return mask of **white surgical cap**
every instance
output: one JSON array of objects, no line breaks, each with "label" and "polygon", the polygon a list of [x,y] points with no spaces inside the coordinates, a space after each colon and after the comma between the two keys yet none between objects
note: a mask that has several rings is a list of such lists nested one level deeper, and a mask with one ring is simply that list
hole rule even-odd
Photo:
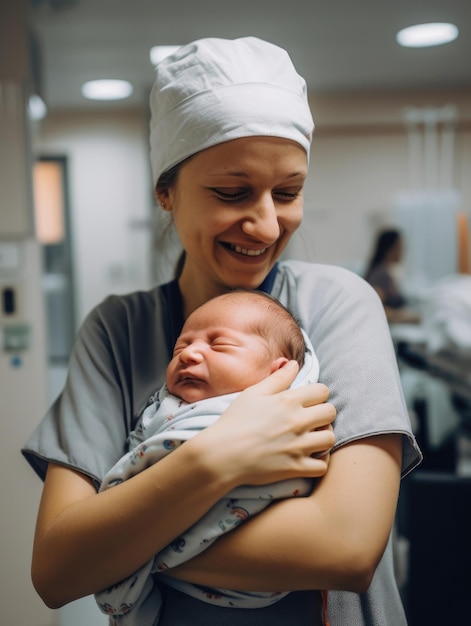
[{"label": "white surgical cap", "polygon": [[308,156],[314,126],[308,103],[305,81],[296,71],[286,51],[275,45],[254,37],[246,37],[233,40],[212,38],[202,39],[181,47],[176,52],[159,63],[156,68],[156,79],[150,95],[151,120],[150,132],[151,163],[154,186],[161,174],[197,152],[232,139],[253,136],[272,136],[293,140],[304,148]]}]

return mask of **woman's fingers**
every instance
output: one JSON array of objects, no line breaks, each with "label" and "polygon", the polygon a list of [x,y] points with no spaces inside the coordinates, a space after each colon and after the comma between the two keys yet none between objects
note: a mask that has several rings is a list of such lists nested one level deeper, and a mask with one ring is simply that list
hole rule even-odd
[{"label": "woman's fingers", "polygon": [[329,397],[329,390],[323,383],[310,383],[312,384],[303,385],[286,391],[287,396],[292,397],[297,399],[303,407],[308,407],[324,403],[326,403]]},{"label": "woman's fingers", "polygon": [[323,475],[328,467],[330,451],[336,441],[331,424],[336,416],[335,408],[328,401],[329,391],[325,385],[318,383],[289,388],[299,369],[297,362],[290,362],[265,379],[242,392],[224,412],[218,421],[196,437],[210,439],[209,447],[213,450],[224,450],[224,461],[228,472],[234,474],[236,484],[261,484],[296,477],[318,477]]},{"label": "woman's fingers", "polygon": [[333,429],[330,423],[329,424],[318,428],[314,431],[315,435],[313,438],[311,452],[310,454],[311,458],[322,458],[329,455],[336,441]]},{"label": "woman's fingers", "polygon": [[246,389],[243,393],[251,395],[268,395],[275,394],[288,389],[295,379],[299,369],[298,361],[292,360],[283,366],[258,383]]},{"label": "woman's fingers", "polygon": [[291,359],[284,367],[280,368],[258,383],[249,387],[242,394],[254,396],[278,394],[284,391],[289,395],[297,398],[303,406],[307,407],[316,404],[326,402],[329,396],[329,390],[323,383],[314,383],[307,385],[302,385],[293,389],[288,389],[294,381],[299,370],[299,364],[295,361]]},{"label": "woman's fingers", "polygon": [[[257,422],[266,429],[266,423],[270,423],[270,433],[277,431],[276,423],[282,430],[286,430],[297,436],[332,424],[336,417],[336,411],[334,406],[328,402],[329,392],[328,388],[319,382],[298,387],[294,389],[286,389],[285,386],[298,366],[294,361],[291,373],[280,375],[281,370],[287,369],[288,365],[278,370],[267,378],[245,390],[240,395],[223,415],[224,419],[237,419],[239,426],[242,422],[241,416],[245,416],[251,421],[250,414],[258,421],[252,423],[253,427]],[[332,438],[333,431],[327,435],[328,440]]]},{"label": "woman's fingers", "polygon": [[336,409],[332,403],[327,402],[328,394],[328,390],[324,385],[315,383],[303,387],[287,391],[278,395],[278,401],[281,406],[285,406],[287,413],[290,417],[291,421],[290,427],[293,431],[298,433],[318,430],[325,426],[330,426],[334,421],[336,417]]}]

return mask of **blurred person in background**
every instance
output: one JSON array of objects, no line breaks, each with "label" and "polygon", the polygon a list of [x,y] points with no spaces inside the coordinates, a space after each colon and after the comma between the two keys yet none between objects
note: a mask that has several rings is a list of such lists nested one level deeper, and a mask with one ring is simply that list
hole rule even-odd
[{"label": "blurred person in background", "polygon": [[399,230],[392,228],[379,231],[374,246],[364,277],[377,292],[383,304],[386,314],[389,323],[420,323],[420,317],[418,313],[410,309],[406,298],[401,290],[398,270],[403,256],[403,237]]}]

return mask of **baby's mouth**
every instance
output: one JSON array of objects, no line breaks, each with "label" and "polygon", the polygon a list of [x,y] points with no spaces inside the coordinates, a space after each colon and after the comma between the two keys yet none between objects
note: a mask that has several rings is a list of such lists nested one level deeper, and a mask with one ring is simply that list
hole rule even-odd
[{"label": "baby's mouth", "polygon": [[186,371],[181,373],[180,373],[178,377],[178,382],[181,383],[199,383],[204,382],[202,378],[201,377],[196,375],[191,372]]}]

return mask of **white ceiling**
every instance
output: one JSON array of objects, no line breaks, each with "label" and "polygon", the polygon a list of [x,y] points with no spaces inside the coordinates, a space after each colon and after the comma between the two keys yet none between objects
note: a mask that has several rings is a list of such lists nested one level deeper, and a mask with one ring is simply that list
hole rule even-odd
[{"label": "white ceiling", "polygon": [[[269,40],[287,49],[299,72],[306,78],[310,90],[315,93],[382,90],[471,88],[471,0],[168,0],[164,2],[157,0],[30,0],[32,27],[40,47],[42,94],[50,110],[65,108],[84,109],[110,107],[109,103],[90,103],[81,96],[80,87],[87,80],[98,78],[124,78],[134,83],[134,96],[113,107],[146,106],[153,73],[149,60],[149,49],[156,44],[182,44],[201,37],[212,36],[232,38],[251,34]],[[397,46],[395,32],[403,27],[425,21],[451,21],[458,25],[461,34],[455,42],[433,48],[405,49]]]}]

